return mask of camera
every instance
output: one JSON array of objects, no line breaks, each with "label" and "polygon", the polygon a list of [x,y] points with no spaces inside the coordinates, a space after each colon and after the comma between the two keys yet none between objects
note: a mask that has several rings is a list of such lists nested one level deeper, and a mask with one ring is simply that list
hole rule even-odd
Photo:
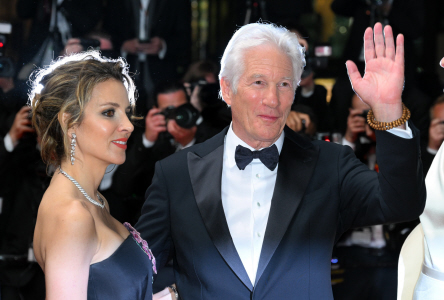
[{"label": "camera", "polygon": [[366,121],[367,119],[367,117],[369,110],[364,110],[362,114],[358,115],[364,118]]},{"label": "camera", "polygon": [[189,89],[192,93],[197,86],[199,86],[200,90],[198,96],[201,103],[207,104],[211,104],[218,100],[219,94],[219,84],[217,83],[209,83],[204,79],[199,79],[199,80],[192,82],[189,83]]},{"label": "camera", "polygon": [[94,48],[92,49],[99,50],[100,48],[100,41],[96,39],[92,39],[80,38],[80,45],[82,46],[84,50],[88,50],[90,48]]},{"label": "camera", "polygon": [[12,25],[9,23],[0,23],[0,77],[13,77],[15,72],[14,67],[14,65],[11,59],[7,57],[4,57],[4,51],[6,44],[7,41],[6,34],[10,34],[12,29]]},{"label": "camera", "polygon": [[199,112],[191,103],[186,103],[182,105],[177,107],[172,106],[168,106],[168,107],[158,114],[164,115],[166,120],[175,120],[180,127],[188,129],[194,126],[199,125],[201,120]]},{"label": "camera", "polygon": [[321,69],[326,69],[328,65],[328,57],[331,56],[332,52],[332,47],[329,45],[319,45],[321,46],[316,46],[314,50],[314,55],[313,57],[308,54],[310,53],[306,53],[306,65],[303,72],[301,76],[302,79],[307,77],[314,71],[312,70]]}]

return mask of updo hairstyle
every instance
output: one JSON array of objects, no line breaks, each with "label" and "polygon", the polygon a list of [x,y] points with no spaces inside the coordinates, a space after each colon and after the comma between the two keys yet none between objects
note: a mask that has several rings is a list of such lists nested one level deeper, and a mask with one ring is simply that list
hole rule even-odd
[{"label": "updo hairstyle", "polygon": [[[128,72],[128,65],[122,58],[116,59],[103,58],[98,51],[88,51],[60,58],[47,67],[36,71],[31,77],[31,89],[29,96],[32,108],[32,123],[41,141],[41,155],[44,162],[48,165],[58,166],[64,158],[69,156],[70,146],[70,138],[67,133],[68,129],[82,122],[84,109],[91,97],[92,91],[97,84],[113,79],[123,83],[128,93],[129,101],[134,112],[136,92],[134,83]],[[70,116],[62,123],[62,117],[65,112]]]}]

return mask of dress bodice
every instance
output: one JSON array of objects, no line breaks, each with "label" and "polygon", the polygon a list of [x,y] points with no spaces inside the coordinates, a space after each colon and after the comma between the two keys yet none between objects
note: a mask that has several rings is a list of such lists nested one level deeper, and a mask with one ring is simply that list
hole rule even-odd
[{"label": "dress bodice", "polygon": [[127,223],[123,224],[131,233],[110,257],[97,263],[90,265],[90,270],[89,275],[87,297],[88,300],[119,299],[152,300],[152,284],[153,272],[156,272],[155,265],[155,260],[146,242],[142,239],[137,231]]}]

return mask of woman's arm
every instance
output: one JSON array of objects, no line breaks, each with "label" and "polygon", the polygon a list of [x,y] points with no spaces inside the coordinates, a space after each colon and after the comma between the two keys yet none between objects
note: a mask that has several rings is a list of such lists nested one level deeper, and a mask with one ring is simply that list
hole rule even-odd
[{"label": "woman's arm", "polygon": [[86,299],[90,264],[97,249],[97,236],[93,217],[80,201],[72,201],[57,213],[43,228],[41,244],[44,250],[43,257],[43,268],[45,273],[46,289],[46,299]]}]

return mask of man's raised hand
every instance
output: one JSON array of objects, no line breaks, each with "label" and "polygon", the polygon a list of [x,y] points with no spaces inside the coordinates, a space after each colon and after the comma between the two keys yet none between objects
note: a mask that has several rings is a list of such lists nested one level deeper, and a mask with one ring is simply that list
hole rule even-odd
[{"label": "man's raised hand", "polygon": [[364,34],[364,50],[366,67],[364,76],[362,78],[355,63],[347,60],[346,64],[350,80],[355,93],[360,97],[362,101],[369,105],[373,110],[376,120],[382,122],[391,122],[401,117],[402,113],[401,97],[404,85],[404,39],[403,35],[398,35],[395,48],[393,33],[390,26],[385,26],[383,35],[381,23],[376,23],[374,27],[374,34],[372,28],[367,28]]}]

